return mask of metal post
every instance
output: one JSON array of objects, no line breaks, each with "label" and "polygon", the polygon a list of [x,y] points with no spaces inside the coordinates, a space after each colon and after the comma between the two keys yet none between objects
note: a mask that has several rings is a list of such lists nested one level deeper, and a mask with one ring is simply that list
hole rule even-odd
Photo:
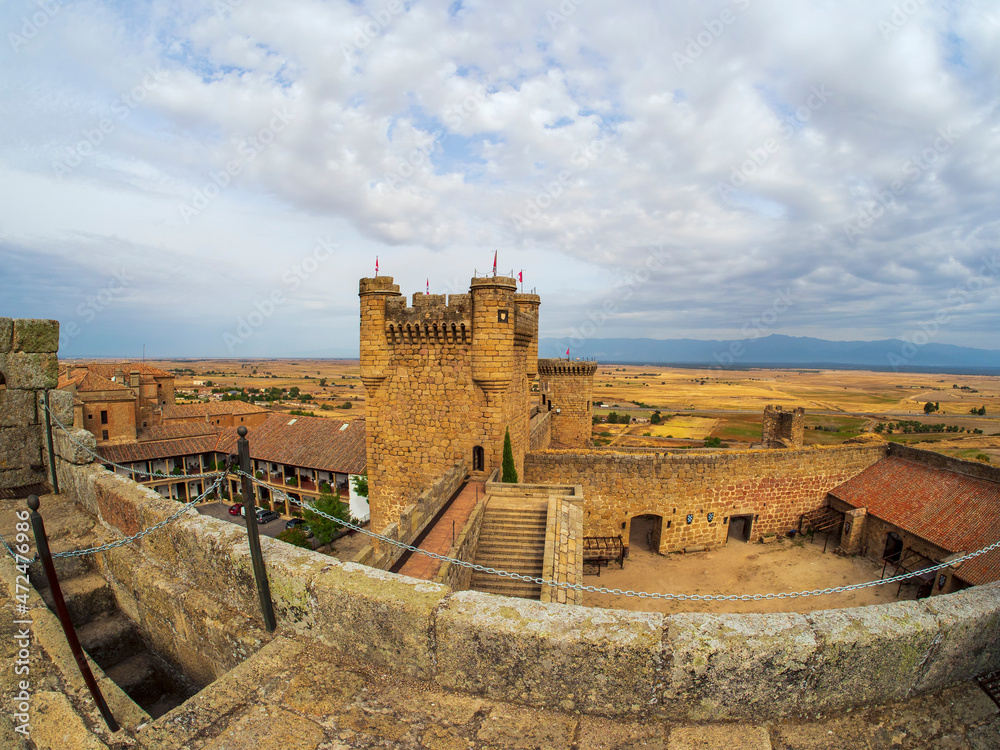
[{"label": "metal post", "polygon": [[274,632],[276,625],[269,585],[261,550],[256,518],[256,506],[250,474],[251,468],[249,442],[246,437],[248,431],[245,426],[240,426],[237,430],[239,437],[237,441],[239,464],[243,474],[241,478],[244,511],[254,575],[266,631]]},{"label": "metal post", "polygon": [[49,462],[51,482],[53,494],[59,494],[59,489],[53,441],[51,420],[49,408],[48,390],[42,390],[42,400],[45,417],[47,441],[47,447]]},{"label": "metal post", "polygon": [[82,649],[63,597],[50,552],[42,518],[38,512],[40,501],[36,495],[30,495],[26,502],[31,511],[30,517],[38,555],[42,562],[54,601],[57,614],[74,657],[86,684],[106,724],[111,732],[116,732],[120,729],[105,700],[89,666],[86,655]]}]

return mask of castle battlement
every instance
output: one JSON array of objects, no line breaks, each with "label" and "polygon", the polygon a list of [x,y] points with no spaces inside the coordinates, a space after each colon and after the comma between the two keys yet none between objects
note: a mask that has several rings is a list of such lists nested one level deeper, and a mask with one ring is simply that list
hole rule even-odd
[{"label": "castle battlement", "polygon": [[584,361],[574,361],[559,359],[538,359],[538,365],[539,373],[546,376],[593,376],[596,372],[598,366],[596,362]]}]

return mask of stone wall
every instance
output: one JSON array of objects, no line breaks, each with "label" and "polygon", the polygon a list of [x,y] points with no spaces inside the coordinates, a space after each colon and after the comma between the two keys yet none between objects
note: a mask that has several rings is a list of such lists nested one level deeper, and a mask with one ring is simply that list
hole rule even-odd
[{"label": "stone wall", "polygon": [[[488,496],[485,492],[469,517],[448,553],[448,557],[466,562],[474,562],[485,512]],[[472,574],[472,569],[449,562],[443,562],[434,581],[443,584],[456,591],[467,590],[470,586]]]},{"label": "stone wall", "polygon": [[551,442],[564,447],[584,447],[591,443],[593,415],[593,379],[597,369],[597,363],[552,359],[538,360],[540,390],[551,407]]},{"label": "stone wall", "polygon": [[762,448],[802,448],[804,439],[804,409],[799,407],[787,412],[783,410],[782,406],[769,404],[765,408],[763,417],[762,436]]},{"label": "stone wall", "polygon": [[[414,503],[406,507],[398,516],[398,520],[377,533],[404,544],[411,544],[460,487],[467,474],[467,466],[462,462],[445,472],[428,488],[419,495]],[[356,559],[363,564],[388,570],[402,555],[403,549],[380,541],[361,549]]]},{"label": "stone wall", "polygon": [[529,448],[531,452],[548,449],[551,442],[551,413],[547,411],[540,411],[531,418],[530,425],[530,433]]},{"label": "stone wall", "polygon": [[[553,496],[549,498],[546,523],[545,546],[542,577],[548,580],[574,585],[583,583],[583,522],[582,499]],[[583,592],[579,590],[542,585],[541,601],[583,605]]]},{"label": "stone wall", "polygon": [[360,280],[361,316],[361,377],[368,395],[366,410],[366,443],[372,528],[380,531],[396,522],[399,516],[431,482],[460,461],[472,466],[479,449],[483,454],[483,468],[473,475],[483,479],[501,464],[505,431],[509,428],[517,471],[523,472],[523,456],[529,446],[530,383],[537,370],[537,328],[539,297],[517,293],[515,280],[504,277],[474,278],[469,293],[451,296],[415,294],[410,308],[389,276]]},{"label": "stone wall", "polygon": [[730,515],[754,515],[750,541],[755,541],[765,534],[784,533],[797,526],[801,513],[824,505],[827,492],[887,455],[883,444],[775,451],[757,450],[671,455],[641,454],[623,455],[600,451],[549,450],[526,455],[524,480],[528,482],[565,484],[582,481],[584,496],[584,527],[586,536],[614,536],[621,534],[627,540],[632,517],[651,513],[663,518],[659,552],[664,553],[695,546],[713,547],[726,543]]},{"label": "stone wall", "polygon": [[0,318],[0,488],[12,488],[46,481],[46,467],[44,429],[45,415],[41,405],[41,392],[57,387],[59,325],[57,321],[46,320]]},{"label": "stone wall", "polygon": [[[931,599],[809,614],[679,614],[639,613],[519,600],[468,591],[454,592],[441,584],[413,580],[357,564],[342,562],[265,537],[261,538],[280,634],[309,638],[404,675],[433,680],[446,689],[529,705],[621,717],[714,720],[763,719],[845,711],[857,706],[882,703],[941,688],[1000,667],[1000,585],[993,584]],[[244,530],[237,526],[190,511],[175,522],[131,544],[101,554],[100,568],[112,580],[124,611],[172,624],[149,628],[158,650],[174,651],[213,674],[238,661],[264,640]],[[113,535],[132,534],[177,510],[177,504],[97,466],[79,467],[61,464],[60,479]]]}]

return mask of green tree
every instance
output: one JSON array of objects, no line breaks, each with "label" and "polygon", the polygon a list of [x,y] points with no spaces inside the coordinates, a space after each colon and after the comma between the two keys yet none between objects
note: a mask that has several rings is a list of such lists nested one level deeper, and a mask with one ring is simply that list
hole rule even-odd
[{"label": "green tree", "polygon": [[311,545],[303,531],[298,528],[285,529],[277,535],[277,539],[301,548],[311,549]]},{"label": "green tree", "polygon": [[662,419],[660,411],[657,410],[651,415],[650,420],[651,424],[655,424],[657,425],[661,424]]},{"label": "green tree", "polygon": [[[322,544],[329,544],[344,526],[336,522],[323,517],[305,507],[303,507],[303,515],[315,537]],[[350,514],[348,505],[340,501],[339,492],[335,495],[323,493],[318,500],[313,501],[313,506],[318,510],[342,521],[350,521]]]},{"label": "green tree", "polygon": [[927,401],[924,406],[923,410],[925,414],[929,414],[937,410],[937,408],[933,402]]},{"label": "green tree", "polygon": [[502,470],[502,482],[507,483],[518,483],[518,477],[514,461],[511,441],[508,428],[505,432],[503,451]]},{"label": "green tree", "polygon": [[355,493],[365,498],[368,498],[369,491],[367,470],[363,474],[351,476],[351,479]]}]

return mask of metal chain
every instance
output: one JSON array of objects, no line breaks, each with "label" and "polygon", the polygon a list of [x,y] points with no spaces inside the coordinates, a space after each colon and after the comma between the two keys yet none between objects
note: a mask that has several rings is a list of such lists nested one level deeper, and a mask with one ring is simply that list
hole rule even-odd
[{"label": "metal chain", "polygon": [[128,537],[97,547],[81,550],[70,551],[53,554],[52,558],[68,558],[94,554],[116,548],[137,540],[166,526],[217,489],[226,475],[221,473],[212,485],[196,498],[181,506],[179,510],[167,518],[148,528]]},{"label": "metal chain", "polygon": [[20,555],[13,550],[2,535],[0,535],[0,539],[10,556],[13,557],[16,563],[20,563],[31,564],[39,559],[37,553],[31,560]]},{"label": "metal chain", "polygon": [[[415,553],[477,571],[517,580],[565,589],[630,597],[684,601],[756,601],[780,599],[792,599],[848,592],[903,581],[913,577],[916,573],[903,574],[880,580],[816,590],[759,594],[681,594],[612,589],[557,581],[491,568],[441,555],[406,544],[329,515],[315,508],[311,502],[303,500],[304,507],[322,517],[376,539]],[[921,570],[919,573],[927,573],[958,565],[965,561],[1000,548],[1000,540],[990,545],[952,561]],[[253,483],[266,487],[276,493],[290,499],[286,493],[259,480],[237,469],[236,473],[249,478]]]},{"label": "metal chain", "polygon": [[66,426],[61,423],[54,413],[46,404],[47,398],[42,406],[47,410],[50,417],[72,442],[106,466],[112,466],[132,474],[153,478],[176,479],[190,480],[223,476],[225,472],[216,472],[196,474],[187,474],[177,475],[140,471],[136,469],[112,462],[103,457],[75,438]]}]

